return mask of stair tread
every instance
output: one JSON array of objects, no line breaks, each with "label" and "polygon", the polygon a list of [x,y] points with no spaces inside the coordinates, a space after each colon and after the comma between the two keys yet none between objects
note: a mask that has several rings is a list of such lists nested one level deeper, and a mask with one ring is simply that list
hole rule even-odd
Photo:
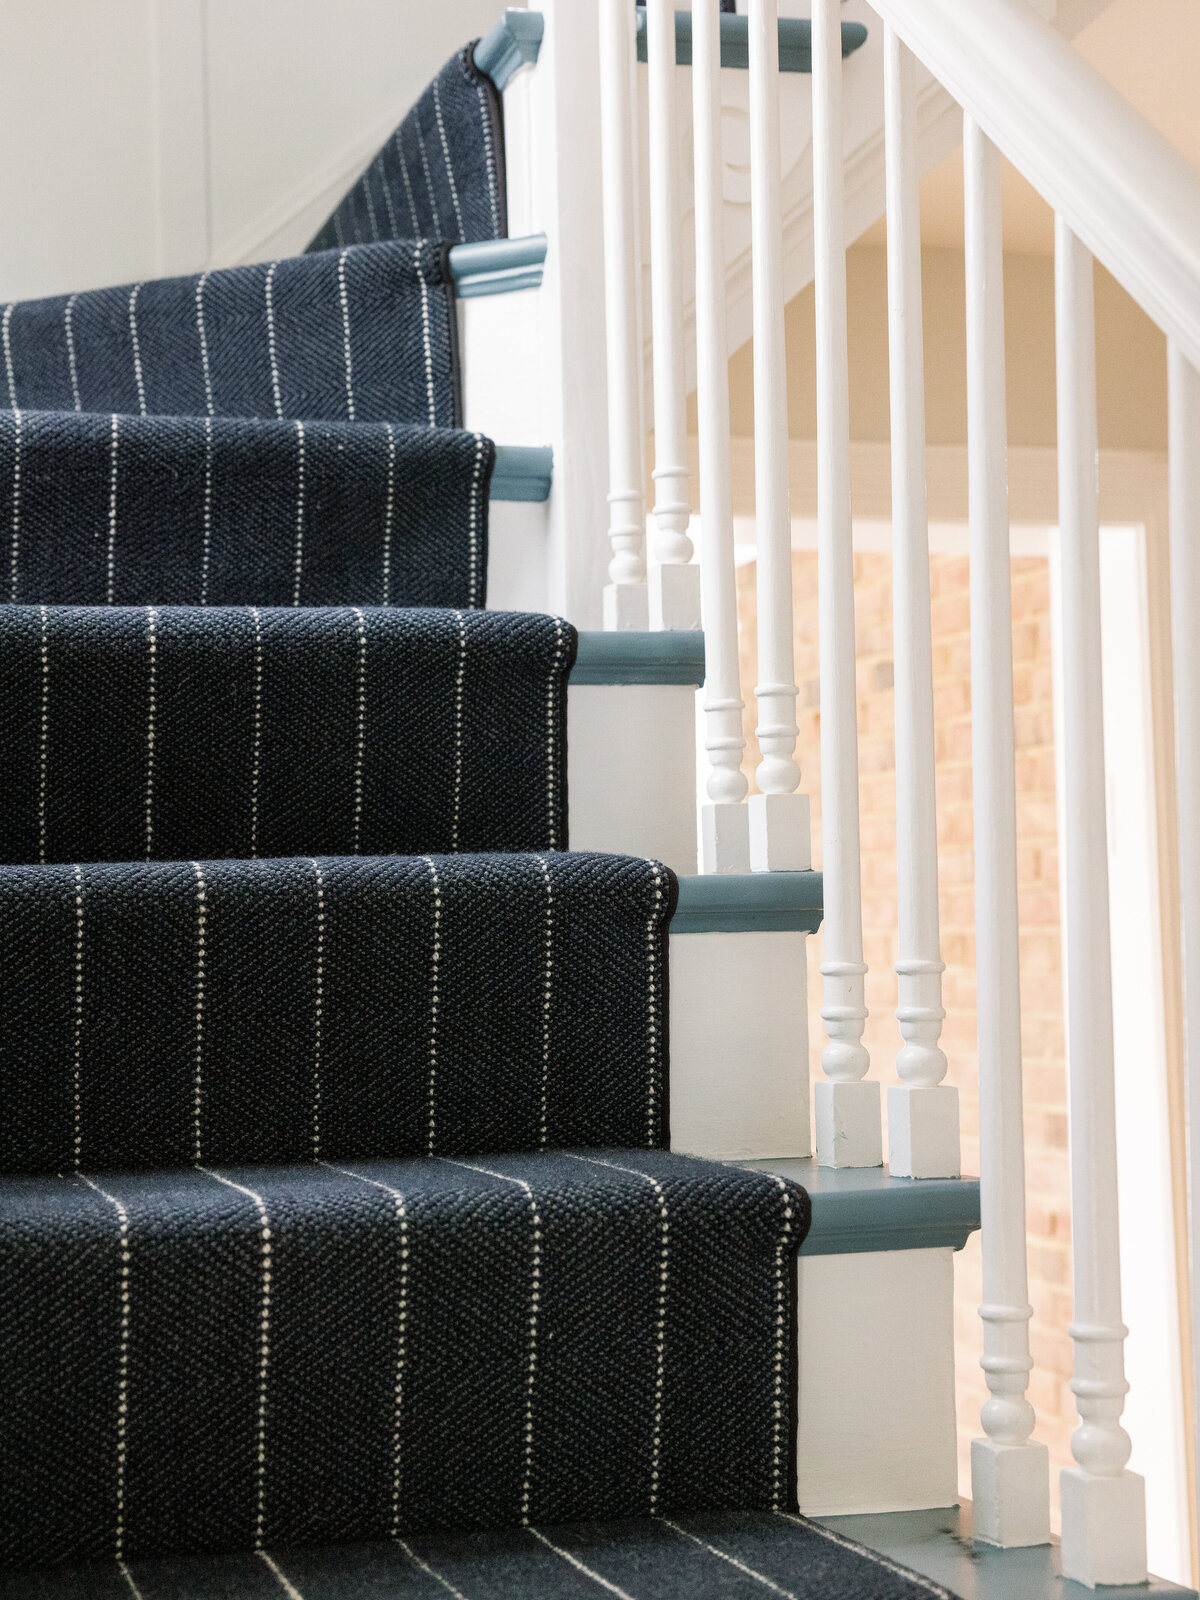
[{"label": "stair tread", "polygon": [[972,1507],[969,1502],[946,1509],[816,1518],[822,1526],[860,1542],[875,1551],[949,1588],[962,1600],[1070,1600],[1094,1600],[1098,1592],[1107,1600],[1148,1600],[1152,1597],[1171,1596],[1178,1600],[1197,1600],[1197,1591],[1152,1576],[1147,1584],[1103,1586],[1099,1591],[1062,1578],[1058,1542],[1024,1549],[1001,1549],[973,1538]]},{"label": "stair tread", "polygon": [[916,1180],[892,1176],[886,1167],[833,1169],[819,1165],[811,1158],[772,1158],[739,1163],[744,1166],[777,1174],[802,1184],[811,1196],[814,1220],[803,1248],[804,1256],[942,1247],[961,1248],[980,1223],[979,1180],[972,1177]]}]

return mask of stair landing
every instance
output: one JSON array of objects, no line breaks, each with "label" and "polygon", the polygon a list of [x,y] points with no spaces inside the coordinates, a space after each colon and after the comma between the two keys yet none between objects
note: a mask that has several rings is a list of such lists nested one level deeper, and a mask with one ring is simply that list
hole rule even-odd
[{"label": "stair landing", "polygon": [[1197,1591],[1153,1578],[1146,1584],[1134,1586],[1107,1586],[1094,1590],[1062,1577],[1058,1544],[1006,1551],[973,1540],[970,1503],[959,1506],[940,1510],[818,1518],[814,1520],[947,1587],[962,1600],[1110,1600],[1152,1600],[1167,1595],[1179,1600],[1197,1600]]}]

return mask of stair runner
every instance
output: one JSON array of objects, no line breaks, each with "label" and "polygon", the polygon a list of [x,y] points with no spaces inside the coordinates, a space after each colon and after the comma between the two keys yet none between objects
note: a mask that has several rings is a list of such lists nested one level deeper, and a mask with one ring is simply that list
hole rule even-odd
[{"label": "stair runner", "polygon": [[383,1596],[877,1596],[892,1600],[943,1592],[795,1515],[796,1257],[811,1217],[805,1190],[782,1178],[669,1151],[667,941],[676,883],[658,862],[566,851],[566,683],[577,639],[563,620],[483,612],[490,441],[461,433],[448,242],[504,232],[499,100],[467,48],[449,63],[303,258],[7,306],[0,319],[8,410],[0,415],[0,523],[10,531],[0,647],[0,1334],[0,1598],[383,1600]]}]

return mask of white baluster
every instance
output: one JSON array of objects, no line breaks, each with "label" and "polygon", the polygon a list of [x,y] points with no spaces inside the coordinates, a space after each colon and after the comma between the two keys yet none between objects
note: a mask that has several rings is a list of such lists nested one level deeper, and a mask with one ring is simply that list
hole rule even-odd
[{"label": "white baluster", "polygon": [[[1193,1142],[1200,1136],[1200,974],[1200,831],[1190,824],[1200,786],[1200,637],[1196,626],[1200,613],[1200,374],[1173,342],[1168,346],[1171,576],[1178,813],[1181,820],[1178,844],[1183,938],[1183,992],[1188,1124]],[[1189,1163],[1193,1372],[1200,1380],[1200,1159]],[[1196,1480],[1200,1484],[1200,1381],[1194,1381]]]},{"label": "white baluster", "polygon": [[636,222],[635,10],[623,0],[601,0],[599,16],[599,68],[602,108],[602,170],[610,478],[609,495],[610,580],[604,591],[605,629],[645,629],[649,625],[645,559],[644,434],[642,415],[642,355],[638,313],[638,264]]},{"label": "white baluster", "polygon": [[925,475],[925,430],[920,241],[914,59],[889,26],[884,42],[893,538],[894,685],[899,945],[897,1018],[904,1043],[896,1062],[901,1084],[888,1090],[889,1167],[893,1175],[924,1178],[960,1175],[958,1092],[942,1083],[948,1064],[939,1043],[943,1018],[939,921],[930,583]]},{"label": "white baluster", "polygon": [[700,473],[700,517],[702,612],[705,635],[705,747],[711,764],[706,785],[708,800],[702,809],[702,872],[745,872],[749,870],[748,808],[743,803],[748,783],[741,769],[744,747],[729,449],[730,427],[725,294],[719,21],[721,0],[694,0],[692,76],[695,168],[697,389]]},{"label": "white baluster", "polygon": [[981,1217],[983,1354],[981,1361],[990,1393],[980,1415],[985,1437],[972,1442],[972,1481],[976,1536],[1002,1546],[1037,1545],[1050,1538],[1048,1451],[1031,1440],[1036,1415],[1026,1396],[1030,1368],[1023,1119],[1010,554],[1008,498],[1001,191],[998,152],[969,116],[964,119],[966,299],[970,549],[970,603]]},{"label": "white baluster", "polygon": [[821,742],[822,865],[824,877],[823,1016],[828,1040],[821,1059],[826,1078],[815,1085],[818,1162],[833,1166],[874,1166],[883,1161],[879,1085],[865,1080],[870,1058],[862,1040],[866,1016],[862,936],[853,565],[849,469],[849,413],[841,87],[842,63],[839,0],[814,0],[812,21],[815,311],[816,327],[818,558]]},{"label": "white baluster", "polygon": [[1093,267],[1090,255],[1060,217],[1056,221],[1056,333],[1064,748],[1064,838],[1060,842],[1066,889],[1068,1099],[1074,1292],[1074,1377],[1071,1385],[1081,1420],[1071,1440],[1076,1465],[1061,1473],[1063,1574],[1085,1584],[1136,1584],[1147,1578],[1144,1481],[1125,1469],[1132,1446],[1120,1422],[1125,1392],[1118,1224],[1116,1127],[1101,658]]},{"label": "white baluster", "polygon": [[700,628],[700,572],[692,562],[693,548],[688,532],[691,510],[686,449],[686,387],[683,342],[683,310],[678,252],[679,216],[674,86],[676,73],[674,0],[647,0],[647,41],[649,104],[650,220],[653,344],[655,466],[654,557],[649,576],[650,625],[654,629],[691,630]]},{"label": "white baluster", "polygon": [[784,312],[777,4],[775,0],[748,0],[753,317],[758,658],[758,737],[762,758],[755,774],[760,792],[750,799],[750,851],[753,870],[804,869],[812,865],[808,798],[795,793],[800,775],[794,757],[796,738],[790,518],[788,475],[788,433]]}]

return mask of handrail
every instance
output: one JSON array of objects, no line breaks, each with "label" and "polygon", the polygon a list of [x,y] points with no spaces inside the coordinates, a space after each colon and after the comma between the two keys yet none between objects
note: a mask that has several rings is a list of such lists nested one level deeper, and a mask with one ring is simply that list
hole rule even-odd
[{"label": "handrail", "polygon": [[1200,173],[1024,0],[875,0],[872,5],[997,146],[1194,365],[1200,365]]}]

